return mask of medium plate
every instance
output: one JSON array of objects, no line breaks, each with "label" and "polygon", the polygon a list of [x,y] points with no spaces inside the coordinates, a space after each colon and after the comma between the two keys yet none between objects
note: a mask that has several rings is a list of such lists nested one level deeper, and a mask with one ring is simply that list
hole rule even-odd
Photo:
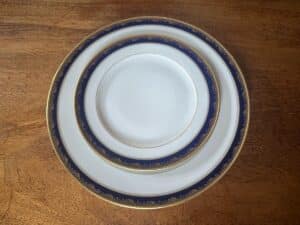
[{"label": "medium plate", "polygon": [[[135,208],[159,208],[177,204],[194,197],[216,182],[229,168],[237,157],[245,140],[249,122],[249,99],[245,81],[239,68],[232,56],[226,51],[224,47],[208,34],[196,27],[173,19],[154,17],[141,17],[121,21],[99,30],[81,42],[67,57],[55,75],[49,95],[47,107],[47,116],[48,128],[55,151],[67,169],[75,177],[90,191],[103,199],[115,204]],[[211,66],[216,75],[220,85],[221,99],[220,112],[216,126],[210,138],[200,151],[197,151],[193,158],[180,166],[170,170],[152,174],[138,174],[112,166],[100,157],[96,153],[83,138],[76,122],[76,117],[74,107],[74,99],[77,82],[85,66],[95,54],[116,41],[138,35],[153,35],[163,33],[170,37],[176,37],[176,40],[183,42],[202,54]]]},{"label": "medium plate", "polygon": [[127,168],[152,171],[159,168],[164,168],[176,165],[188,157],[195,151],[200,149],[200,145],[204,142],[211,132],[216,122],[219,107],[218,100],[219,96],[216,79],[204,60],[190,48],[179,42],[165,37],[148,35],[126,39],[115,43],[99,53],[89,64],[80,78],[78,83],[75,101],[76,113],[80,128],[89,143],[105,158],[116,164]]}]

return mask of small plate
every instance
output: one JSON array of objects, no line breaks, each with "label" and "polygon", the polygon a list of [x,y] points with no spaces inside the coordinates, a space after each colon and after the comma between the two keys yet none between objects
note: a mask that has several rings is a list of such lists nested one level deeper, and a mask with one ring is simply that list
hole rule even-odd
[{"label": "small plate", "polygon": [[[157,17],[140,17],[121,21],[98,30],[80,43],[66,58],[58,70],[53,80],[48,99],[47,110],[47,120],[49,132],[55,152],[68,171],[85,187],[97,196],[114,204],[134,208],[159,208],[178,204],[198,195],[218,181],[228,170],[236,159],[244,143],[248,129],[250,114],[249,98],[245,80],[235,60],[225,48],[212,37],[197,27],[173,19]],[[157,35],[162,33],[167,36],[183,43],[202,55],[210,65],[216,76],[220,87],[220,110],[216,126],[206,143],[202,146],[201,151],[196,151],[191,159],[180,165],[169,170],[152,173],[138,173],[113,166],[97,153],[88,143],[83,136],[77,123],[74,100],[78,80],[87,65],[93,58],[97,54],[108,46],[118,41],[139,35]]]},{"label": "small plate", "polygon": [[170,38],[159,36],[152,36],[148,35],[130,38],[114,43],[98,54],[89,64],[84,71],[78,82],[75,103],[75,108],[78,122],[81,129],[88,142],[104,157],[117,165],[132,169],[145,170],[155,170],[177,165],[192,154],[195,150],[199,150],[201,145],[209,136],[216,122],[219,108],[219,96],[216,78],[203,59],[190,48],[183,44]]}]

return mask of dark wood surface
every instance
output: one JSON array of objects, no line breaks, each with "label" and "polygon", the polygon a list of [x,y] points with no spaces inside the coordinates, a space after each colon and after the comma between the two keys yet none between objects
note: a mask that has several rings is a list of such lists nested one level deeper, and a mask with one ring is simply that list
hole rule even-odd
[{"label": "dark wood surface", "polygon": [[[163,0],[123,1],[119,0],[86,1],[82,0],[54,1],[33,0],[23,1],[0,0],[0,224],[87,225],[93,224],[110,225],[132,224],[153,225],[199,225],[253,225],[300,224],[300,117],[300,1],[203,1],[195,0],[177,1]],[[85,36],[100,27],[120,19],[143,15],[155,15],[171,17],[191,23],[204,29],[224,44],[237,60],[244,72],[249,88],[251,99],[251,122],[247,140],[238,160],[221,181],[200,196],[184,204],[171,208],[149,211],[140,211],[117,207],[96,198],[79,185],[65,170],[56,158],[48,137],[45,116],[46,99],[51,80],[57,68],[67,53]]]}]

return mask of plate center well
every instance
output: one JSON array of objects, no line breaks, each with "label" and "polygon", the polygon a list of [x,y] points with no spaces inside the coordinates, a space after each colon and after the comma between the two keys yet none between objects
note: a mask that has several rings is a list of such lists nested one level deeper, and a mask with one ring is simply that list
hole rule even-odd
[{"label": "plate center well", "polygon": [[113,137],[128,145],[145,148],[155,147],[166,144],[182,134],[191,122],[195,113],[197,106],[197,101],[196,90],[193,82],[183,67],[173,60],[161,55],[147,53],[130,56],[124,59],[115,64],[107,71],[98,88],[96,101],[98,116],[106,128]]}]

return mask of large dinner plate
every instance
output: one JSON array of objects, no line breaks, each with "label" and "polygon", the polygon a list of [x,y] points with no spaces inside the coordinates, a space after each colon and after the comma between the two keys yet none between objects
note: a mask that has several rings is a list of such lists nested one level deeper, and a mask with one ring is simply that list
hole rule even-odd
[{"label": "large dinner plate", "polygon": [[[156,208],[174,205],[196,196],[219,179],[228,169],[237,157],[244,142],[249,124],[249,99],[245,81],[240,69],[234,59],[219,42],[203,31],[191,25],[172,19],[156,17],[141,17],[130,19],[115,23],[99,30],[85,39],[67,56],[54,77],[49,95],[47,107],[47,119],[50,136],[56,153],[70,173],[88,189],[103,199],[119,205],[136,208]],[[189,46],[202,55],[211,66],[219,82],[221,99],[219,117],[215,128],[206,144],[190,160],[178,167],[157,173],[147,174],[136,173],[131,171],[123,170],[112,165],[97,154],[83,137],[76,121],[76,116],[74,108],[74,97],[78,80],[85,67],[97,53],[116,41],[139,35],[153,35],[162,33],[168,37],[173,38]]]}]

